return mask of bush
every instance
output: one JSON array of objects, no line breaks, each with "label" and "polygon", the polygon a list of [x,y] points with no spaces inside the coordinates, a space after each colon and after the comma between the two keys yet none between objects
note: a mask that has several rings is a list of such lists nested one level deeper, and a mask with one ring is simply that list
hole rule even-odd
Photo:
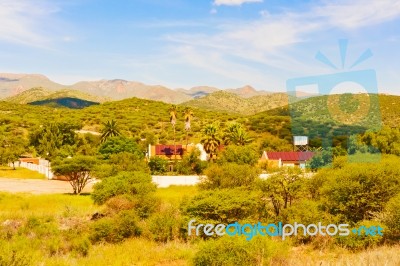
[{"label": "bush", "polygon": [[233,237],[225,236],[218,239],[213,239],[206,241],[200,245],[199,249],[195,255],[192,263],[197,266],[206,266],[211,265],[215,266],[238,265],[264,265],[279,264],[283,262],[288,253],[288,246],[283,242],[274,241],[268,237],[255,237],[250,241],[246,241],[244,237]]},{"label": "bush", "polygon": [[149,166],[151,173],[151,174],[156,175],[163,174],[167,172],[168,171],[167,167],[168,165],[168,161],[164,159],[157,157],[152,157],[149,162]]},{"label": "bush", "polygon": [[327,211],[334,215],[338,215],[342,217],[342,221],[353,223],[373,218],[373,214],[381,211],[389,200],[400,191],[400,179],[399,181],[400,169],[398,166],[400,162],[399,157],[389,157],[376,164],[358,163],[351,163],[339,169],[331,169],[321,172],[322,178],[326,179],[321,190],[323,204]]},{"label": "bush", "polygon": [[188,175],[193,174],[202,174],[203,170],[207,167],[207,162],[203,161],[200,160],[200,152],[197,148],[193,150],[188,154],[183,156],[183,157],[182,161],[178,162],[176,168],[177,172],[180,174]]},{"label": "bush", "polygon": [[71,246],[71,251],[75,253],[77,255],[85,257],[86,256],[90,253],[89,252],[91,245],[90,240],[87,238],[82,238],[84,239],[77,238],[79,239],[74,239]]},{"label": "bush", "polygon": [[122,211],[116,216],[103,218],[97,221],[93,224],[92,231],[90,238],[94,243],[99,242],[106,242],[115,243],[120,242],[125,239],[134,236],[138,236],[141,234],[141,230],[138,225],[137,217],[134,211]]},{"label": "bush", "polygon": [[152,178],[149,174],[141,172],[121,172],[115,176],[109,177],[94,185],[94,190],[91,195],[93,199],[96,204],[103,204],[109,199],[115,196],[127,194],[130,195],[146,195],[156,190],[156,185],[152,183]]},{"label": "bush", "polygon": [[260,157],[258,153],[253,147],[249,146],[240,146],[230,145],[223,151],[221,156],[219,160],[225,163],[234,163],[242,165],[249,165],[254,166],[258,161],[259,157]]},{"label": "bush", "polygon": [[227,188],[242,187],[249,187],[253,186],[255,182],[259,177],[260,172],[259,169],[253,167],[248,165],[240,165],[233,163],[229,163],[221,165],[214,164],[209,167],[205,172],[206,177],[204,177],[199,185],[200,188],[205,189]]},{"label": "bush", "polygon": [[400,194],[398,194],[398,195],[394,197],[386,204],[385,209],[383,213],[383,223],[387,226],[387,230],[385,233],[385,237],[387,237],[394,240],[400,240]]},{"label": "bush", "polygon": [[182,219],[180,213],[178,209],[171,205],[165,205],[157,212],[150,217],[147,222],[148,222],[149,229],[152,235],[152,239],[156,241],[163,242],[167,242],[171,240],[177,239],[181,234],[181,228],[183,225]]},{"label": "bush", "polygon": [[[336,241],[339,245],[351,250],[359,250],[376,247],[383,240],[383,236],[377,234],[374,236],[370,235],[366,235],[362,229],[359,234],[355,234],[351,232],[348,236],[337,236]],[[375,221],[362,221],[357,223],[354,228],[350,228],[350,231],[359,228],[360,226],[364,226],[368,228],[372,226],[379,226],[383,228],[383,225]]]},{"label": "bush", "polygon": [[225,189],[213,191],[204,191],[182,204],[183,213],[192,219],[196,219],[197,223],[226,223],[226,224],[242,220],[246,220],[258,221],[265,211],[265,207],[259,193],[241,188],[237,188],[233,189]]},{"label": "bush", "polygon": [[119,213],[120,211],[133,209],[135,205],[134,204],[132,201],[132,199],[127,195],[120,195],[113,197],[106,201],[105,205],[107,206],[107,212],[112,215],[113,214]]},{"label": "bush", "polygon": [[9,265],[18,266],[27,266],[32,265],[32,261],[31,256],[26,254],[25,252],[21,251],[11,250],[13,251],[9,251],[5,252],[1,251],[0,256],[0,265],[3,266],[11,266]]}]

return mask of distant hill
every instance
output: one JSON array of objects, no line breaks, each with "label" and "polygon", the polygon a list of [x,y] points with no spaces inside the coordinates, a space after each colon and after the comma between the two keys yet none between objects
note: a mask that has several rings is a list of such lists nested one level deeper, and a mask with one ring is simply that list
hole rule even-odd
[{"label": "distant hill", "polygon": [[256,96],[262,96],[274,94],[272,92],[262,91],[255,90],[254,88],[248,85],[244,86],[245,87],[234,89],[228,89],[224,91],[226,91],[237,95],[244,98],[250,98]]},{"label": "distant hill", "polygon": [[63,98],[50,99],[31,102],[27,104],[32,105],[38,105],[43,106],[54,107],[58,108],[61,107],[65,107],[73,109],[82,109],[93,105],[97,105],[100,103],[96,102],[88,101],[76,98],[67,97],[63,97]]},{"label": "distant hill", "polygon": [[169,89],[163,86],[155,85],[148,85],[138,82],[129,81],[117,79],[115,80],[87,81],[79,82],[71,86],[71,88],[87,93],[104,97],[109,97],[115,100],[119,100],[134,97],[151,100],[162,101],[168,103],[180,103],[191,99],[192,97],[180,91],[176,90]]},{"label": "distant hill", "polygon": [[46,77],[42,75],[36,74],[18,74],[0,73],[0,98],[10,97],[18,94],[29,89],[36,87],[41,87],[46,88],[50,90],[57,90],[65,88],[65,86],[54,82],[50,80]]},{"label": "distant hill", "polygon": [[40,87],[36,88],[34,88],[27,90],[23,91],[16,95],[8,97],[2,100],[13,103],[26,104],[30,102],[46,99],[52,94],[55,92],[51,90],[50,90]]},{"label": "distant hill", "polygon": [[[167,103],[179,104],[194,99],[203,97],[218,91],[225,91],[230,92],[244,98],[250,98],[254,96],[270,95],[272,92],[258,91],[250,86],[245,86],[241,88],[222,90],[218,88],[206,86],[199,86],[188,89],[171,89],[161,85],[148,85],[140,82],[123,80],[121,79],[92,81],[82,81],[72,85],[62,85],[54,82],[42,75],[32,74],[18,74],[0,73],[0,99],[9,98],[17,95],[32,88],[45,88],[50,91],[58,91],[66,89],[79,91],[91,95],[114,100],[119,100],[134,97],[151,100],[160,101]],[[75,97],[75,95],[63,95],[60,97]],[[44,92],[36,91],[41,98]],[[102,102],[101,98],[93,101]]]},{"label": "distant hill", "polygon": [[63,89],[56,91],[51,90],[44,88],[41,87],[37,88],[33,88],[22,92],[14,96],[8,97],[3,100],[14,103],[25,104],[33,102],[46,100],[51,99],[72,98],[76,98],[92,102],[97,102],[101,103],[106,101],[110,101],[111,99],[103,97],[95,96],[82,92],[75,90],[67,89]]},{"label": "distant hill", "polygon": [[[380,95],[371,95],[372,100],[376,99],[379,103],[380,110],[373,110],[370,114],[357,123],[353,114],[358,105],[356,100],[349,96],[348,95],[346,100],[346,94],[339,96],[342,97],[342,103],[338,106],[334,106],[332,102],[328,101],[328,96],[321,96],[308,98],[295,103],[289,107],[285,106],[269,110],[265,112],[265,115],[272,116],[287,116],[291,115],[294,117],[304,120],[308,120],[327,123],[336,121],[332,117],[330,109],[338,109],[339,107],[344,117],[338,119],[348,120],[348,124],[359,125],[367,124],[369,125],[382,121],[382,124],[391,127],[397,127],[400,123],[400,96],[378,94]],[[352,116],[355,121],[352,121]]]},{"label": "distant hill", "polygon": [[246,115],[254,114],[275,108],[287,105],[288,103],[288,98],[287,94],[283,93],[276,93],[265,95],[253,96],[248,98],[244,98],[236,94],[226,91],[217,91],[201,98],[196,99],[183,103],[182,105],[216,111],[225,111],[231,113]]},{"label": "distant hill", "polygon": [[195,98],[200,98],[214,92],[219,91],[221,90],[219,89],[214,87],[204,86],[198,86],[187,90],[188,89],[176,89],[179,91],[191,97],[192,98],[197,99]]},{"label": "distant hill", "polygon": [[[131,98],[118,101],[112,101],[99,104],[95,104],[82,109],[72,109],[86,107],[86,102],[74,99],[67,99],[48,100],[32,104],[20,104],[0,101],[0,126],[8,124],[12,124],[14,128],[19,130],[28,134],[28,130],[33,130],[44,124],[57,121],[72,124],[79,126],[82,132],[90,131],[101,132],[103,127],[102,123],[113,119],[117,122],[122,133],[126,136],[135,137],[140,136],[152,138],[153,134],[155,139],[160,143],[165,144],[172,144],[175,136],[176,143],[186,144],[186,136],[185,125],[183,117],[184,106],[177,105],[178,113],[178,117],[175,134],[170,122],[169,109],[172,105],[162,102],[135,98]],[[198,143],[202,136],[201,131],[206,124],[215,122],[216,118],[223,123],[234,120],[240,116],[236,115],[193,108],[194,114],[191,125],[191,130],[189,134],[189,143]],[[60,108],[66,106],[70,108]]]}]

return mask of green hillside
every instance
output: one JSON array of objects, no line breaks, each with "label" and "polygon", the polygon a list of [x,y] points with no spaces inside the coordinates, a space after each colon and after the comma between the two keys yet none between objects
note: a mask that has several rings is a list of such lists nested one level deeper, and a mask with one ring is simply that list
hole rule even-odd
[{"label": "green hillside", "polygon": [[[23,134],[27,137],[29,132],[37,128],[41,125],[51,122],[60,122],[75,126],[73,127],[99,132],[102,128],[102,123],[113,119],[118,123],[122,133],[127,136],[138,137],[142,138],[150,134],[160,142],[163,143],[172,142],[173,138],[173,131],[169,119],[169,109],[172,105],[161,102],[135,98],[131,98],[119,101],[107,102],[82,109],[57,108],[57,106],[37,106],[22,104],[16,104],[4,101],[0,103],[0,131],[4,130],[5,132],[16,131]],[[193,108],[194,116],[192,120],[191,130],[189,134],[191,142],[198,142],[201,136],[200,132],[204,125],[215,122],[217,117],[222,127],[228,122],[238,119],[240,117],[230,114]],[[176,128],[176,138],[177,142],[184,142],[186,135],[184,127],[183,111],[185,107],[178,105],[178,114]]]},{"label": "green hillside", "polygon": [[22,92],[14,96],[13,96],[3,99],[5,101],[13,103],[25,104],[36,101],[46,99],[52,94],[55,92],[41,87],[36,87]]},{"label": "green hillside", "polygon": [[263,95],[255,96],[248,98],[244,98],[232,93],[224,91],[217,91],[206,96],[183,103],[182,105],[210,110],[219,111],[223,111],[231,113],[246,115],[250,115],[275,108],[287,105],[288,103],[288,96],[284,93],[275,93],[268,95]]},{"label": "green hillside", "polygon": [[[133,98],[119,101],[107,102],[97,105],[90,106],[80,110],[64,108],[54,108],[47,106],[36,106],[6,102],[0,102],[0,132],[11,133],[15,135],[23,135],[27,139],[29,133],[50,122],[59,122],[74,126],[74,128],[100,132],[103,127],[102,123],[114,119],[118,124],[121,131],[124,135],[134,137],[138,139],[150,139],[156,143],[172,143],[174,136],[172,127],[169,118],[169,109],[171,105],[162,102]],[[288,149],[292,139],[292,133],[309,136],[313,146],[317,147],[321,145],[321,139],[336,135],[335,144],[343,143],[345,135],[349,132],[363,132],[364,128],[358,125],[343,125],[327,120],[322,120],[317,114],[324,114],[324,109],[320,106],[324,97],[316,97],[304,100],[293,105],[296,112],[293,120],[289,115],[287,106],[283,108],[278,108],[253,115],[245,116],[230,113],[209,110],[193,107],[194,116],[192,120],[189,136],[189,142],[198,143],[202,136],[201,129],[208,123],[218,123],[222,129],[231,121],[237,121],[246,126],[251,137],[255,139],[256,144],[261,145],[260,149],[267,147],[272,150],[281,149]],[[399,123],[398,118],[400,102],[400,96],[385,96],[381,95],[380,99],[383,121],[384,125],[395,125]],[[184,129],[183,106],[179,105],[176,129],[176,143],[185,143],[186,133]]]},{"label": "green hillside", "polygon": [[[321,141],[332,139],[334,146],[340,145],[346,146],[347,136],[364,132],[368,129],[378,129],[385,126],[390,127],[398,127],[400,120],[399,116],[400,112],[400,96],[384,95],[375,95],[371,96],[372,101],[379,102],[380,112],[372,107],[372,111],[362,119],[358,117],[350,115],[357,110],[358,105],[357,101],[348,95],[341,95],[341,101],[337,106],[333,106],[332,102],[328,101],[328,96],[321,96],[309,98],[292,104],[290,107],[286,106],[277,108],[256,114],[248,117],[247,124],[250,130],[256,132],[257,134],[266,133],[277,136],[281,139],[286,139],[289,143],[294,135],[304,135],[309,137],[311,146],[316,147],[321,146]],[[339,110],[347,120],[340,116],[336,121],[330,113]],[[348,123],[341,123],[343,120]]]},{"label": "green hillside", "polygon": [[290,109],[286,106],[266,111],[264,114],[270,116],[287,116],[291,114],[291,116],[305,120],[310,120],[316,122],[331,123],[335,123],[335,120],[332,115],[332,110],[339,110],[347,119],[339,116],[337,117],[339,121],[346,121],[352,125],[363,126],[367,125],[378,124],[382,121],[382,125],[393,127],[398,126],[400,119],[400,96],[388,95],[370,95],[372,106],[379,106],[379,110],[372,108],[369,113],[362,119],[358,119],[359,117],[352,115],[357,111],[357,107],[363,108],[358,104],[358,100],[349,95],[340,95],[341,99],[338,106],[334,106],[334,102],[328,101],[329,96],[324,96],[312,97],[295,103],[290,105]]},{"label": "green hillside", "polygon": [[15,103],[24,104],[51,99],[70,98],[75,98],[87,101],[94,102],[100,102],[100,103],[111,100],[108,98],[91,95],[77,90],[67,89],[63,89],[55,91],[51,90],[41,87],[37,87],[22,92],[14,96],[9,97],[4,99],[4,101]]}]

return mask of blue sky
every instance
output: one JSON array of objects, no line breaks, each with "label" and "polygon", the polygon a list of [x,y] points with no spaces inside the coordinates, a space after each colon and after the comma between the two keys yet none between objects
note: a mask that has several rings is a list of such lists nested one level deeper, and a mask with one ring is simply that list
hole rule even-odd
[{"label": "blue sky", "polygon": [[[283,0],[133,0],[100,1],[88,0],[0,0],[0,71],[15,73],[41,73],[62,84],[71,84],[81,80],[113,79],[117,78],[167,86],[171,88],[188,88],[200,85],[207,85],[222,88],[237,88],[248,84],[260,90],[285,91],[287,79],[304,76],[330,74],[346,71],[365,49],[371,49],[374,56],[351,70],[376,69],[380,92],[400,94],[400,0],[305,1]],[[338,39],[349,39],[345,68],[337,71],[315,60],[316,52],[321,51],[335,64],[340,65],[340,56],[338,48]]]}]

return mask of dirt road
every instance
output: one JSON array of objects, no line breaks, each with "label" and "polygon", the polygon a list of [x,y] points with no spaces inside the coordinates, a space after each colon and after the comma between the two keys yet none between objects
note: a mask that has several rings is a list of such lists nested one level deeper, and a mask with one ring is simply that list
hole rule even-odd
[{"label": "dirt road", "polygon": [[[6,178],[0,178],[0,192],[9,192],[13,193],[22,192],[36,194],[46,194],[57,193],[55,194],[71,193],[73,192],[72,188],[69,182],[64,181],[52,180],[28,179]],[[93,184],[88,184],[85,188],[83,192],[91,192]]]}]

